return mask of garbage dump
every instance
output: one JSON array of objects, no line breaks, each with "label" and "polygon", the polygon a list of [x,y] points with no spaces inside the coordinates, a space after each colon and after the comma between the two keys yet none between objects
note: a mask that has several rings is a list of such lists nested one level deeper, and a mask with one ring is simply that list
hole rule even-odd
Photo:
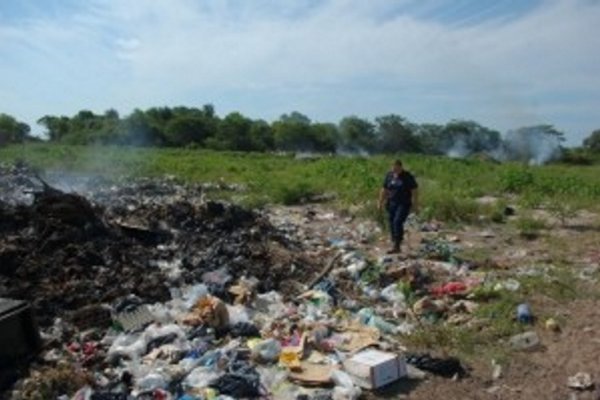
[{"label": "garbage dump", "polygon": [[309,208],[250,211],[236,205],[205,199],[206,185],[185,185],[169,179],[126,182],[96,182],[78,187],[77,192],[58,190],[59,184],[38,177],[26,167],[0,167],[0,296],[30,301],[40,326],[43,348],[32,362],[3,387],[6,399],[229,399],[233,398],[314,399],[354,399],[388,384],[426,373],[458,379],[469,373],[459,359],[409,352],[402,339],[432,324],[470,324],[480,300],[493,292],[518,289],[518,284],[503,285],[500,276],[479,272],[474,265],[456,258],[455,247],[437,235],[438,223],[420,227],[426,236],[416,258],[375,257],[364,250],[379,228],[364,221],[345,220],[324,231],[318,221],[342,218],[332,213],[316,213]]}]

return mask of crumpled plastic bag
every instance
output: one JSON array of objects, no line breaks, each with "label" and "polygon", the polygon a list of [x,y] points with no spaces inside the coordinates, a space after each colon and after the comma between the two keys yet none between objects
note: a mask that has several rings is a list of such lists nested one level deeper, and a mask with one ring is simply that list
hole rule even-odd
[{"label": "crumpled plastic bag", "polygon": [[116,337],[108,351],[108,356],[113,358],[124,357],[130,359],[140,358],[142,355],[146,353],[147,345],[147,339],[145,335],[141,334],[122,334]]},{"label": "crumpled plastic bag", "polygon": [[250,317],[248,309],[242,305],[236,305],[234,306],[227,306],[227,309],[229,317],[229,324],[233,326],[240,323],[250,323]]},{"label": "crumpled plastic bag", "polygon": [[205,297],[208,293],[208,287],[204,284],[194,285],[189,287],[183,292],[182,297],[185,306],[188,310],[194,306],[200,298]]},{"label": "crumpled plastic bag", "polygon": [[405,304],[405,297],[401,290],[399,289],[398,284],[394,283],[384,288],[380,293],[382,298],[391,303],[398,304]]},{"label": "crumpled plastic bag", "polygon": [[209,387],[210,383],[219,378],[222,374],[214,369],[210,367],[201,366],[192,370],[188,375],[182,382],[184,389],[203,389]]},{"label": "crumpled plastic bag", "polygon": [[359,387],[355,386],[353,381],[349,374],[343,371],[339,370],[334,370],[331,374],[331,379],[336,385],[333,392],[332,399],[335,400],[357,400],[363,392]]},{"label": "crumpled plastic bag", "polygon": [[216,389],[219,393],[237,398],[249,398],[258,397],[260,394],[260,375],[253,366],[244,362],[234,362],[229,366],[229,371],[212,382],[211,381],[210,387]]},{"label": "crumpled plastic bag", "polygon": [[233,337],[260,337],[260,332],[258,328],[253,324],[249,322],[239,322],[232,326],[230,330],[230,335]]},{"label": "crumpled plastic bag", "polygon": [[275,339],[267,339],[257,343],[252,349],[252,355],[256,358],[262,361],[267,362],[272,362],[278,360],[280,354],[282,350],[281,344]]},{"label": "crumpled plastic bag", "polygon": [[136,385],[140,391],[151,391],[157,389],[166,389],[169,383],[167,378],[161,374],[156,372],[152,372],[147,375],[136,380]]}]

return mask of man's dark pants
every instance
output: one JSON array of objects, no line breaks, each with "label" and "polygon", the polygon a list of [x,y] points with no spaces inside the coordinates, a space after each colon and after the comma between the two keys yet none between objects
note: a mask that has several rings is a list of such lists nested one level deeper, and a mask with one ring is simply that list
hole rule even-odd
[{"label": "man's dark pants", "polygon": [[389,221],[391,237],[393,243],[395,247],[399,247],[402,242],[404,235],[404,224],[410,212],[411,204],[406,204],[390,202],[387,206]]}]

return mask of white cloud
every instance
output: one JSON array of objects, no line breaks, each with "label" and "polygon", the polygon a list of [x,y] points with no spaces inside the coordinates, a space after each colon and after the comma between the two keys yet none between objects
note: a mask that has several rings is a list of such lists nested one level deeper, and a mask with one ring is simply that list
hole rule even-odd
[{"label": "white cloud", "polygon": [[401,12],[403,4],[414,5],[411,1],[380,0],[280,1],[275,0],[200,2],[189,0],[97,0],[87,9],[60,19],[32,20],[0,28],[0,55],[16,61],[0,61],[0,90],[10,87],[15,78],[23,81],[23,92],[34,95],[39,88],[50,95],[29,103],[9,104],[0,96],[0,107],[30,117],[29,109],[71,113],[81,108],[118,108],[127,113],[133,107],[165,104],[214,102],[222,113],[236,109],[254,116],[271,118],[296,108],[320,120],[336,120],[347,113],[370,116],[394,111],[416,121],[444,121],[454,117],[470,118],[503,130],[524,124],[546,121],[579,137],[600,126],[599,116],[591,111],[600,101],[600,3],[582,0],[550,0],[520,17],[479,20],[467,17],[457,24],[447,24]]}]

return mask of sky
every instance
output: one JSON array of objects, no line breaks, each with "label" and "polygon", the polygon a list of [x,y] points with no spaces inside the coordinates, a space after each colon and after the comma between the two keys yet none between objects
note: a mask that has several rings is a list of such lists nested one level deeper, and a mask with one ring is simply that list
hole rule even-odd
[{"label": "sky", "polygon": [[394,112],[414,122],[444,123],[453,119],[473,120],[502,132],[524,126],[542,123],[552,124],[567,135],[567,144],[576,145],[600,125],[600,0],[151,0],[1,0],[0,5],[0,110],[30,124],[34,133],[43,131],[36,121],[44,115],[73,115],[84,108],[99,113],[114,107],[124,116],[136,108],[213,104],[220,116],[236,110],[250,117],[274,120],[284,113],[299,111],[316,121],[335,122],[348,115],[370,118]]}]

